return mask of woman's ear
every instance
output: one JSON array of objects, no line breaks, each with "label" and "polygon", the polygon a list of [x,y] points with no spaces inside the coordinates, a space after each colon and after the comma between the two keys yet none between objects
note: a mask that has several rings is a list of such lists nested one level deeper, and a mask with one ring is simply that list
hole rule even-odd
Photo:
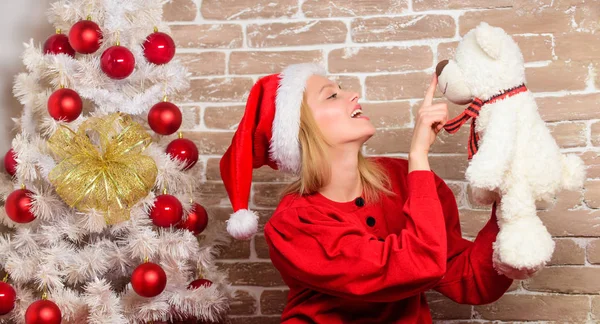
[{"label": "woman's ear", "polygon": [[487,55],[493,59],[497,60],[501,57],[503,44],[504,44],[505,33],[502,29],[495,27],[490,26],[487,22],[481,22],[476,28],[475,33],[475,37],[477,42],[480,47]]}]

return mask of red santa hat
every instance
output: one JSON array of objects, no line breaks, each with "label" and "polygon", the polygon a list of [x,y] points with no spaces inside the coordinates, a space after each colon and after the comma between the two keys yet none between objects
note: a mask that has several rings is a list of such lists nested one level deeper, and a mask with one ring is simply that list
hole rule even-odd
[{"label": "red santa hat", "polygon": [[231,202],[234,212],[227,222],[227,230],[235,239],[248,239],[257,231],[258,223],[258,217],[256,213],[248,209],[253,169],[266,165],[274,169],[294,174],[298,174],[301,168],[301,151],[298,137],[300,125],[300,111],[307,80],[313,75],[325,75],[325,69],[317,64],[305,63],[290,65],[278,74],[273,74],[260,78],[251,89],[246,105],[245,112],[234,135],[230,146],[220,161],[220,173]]}]

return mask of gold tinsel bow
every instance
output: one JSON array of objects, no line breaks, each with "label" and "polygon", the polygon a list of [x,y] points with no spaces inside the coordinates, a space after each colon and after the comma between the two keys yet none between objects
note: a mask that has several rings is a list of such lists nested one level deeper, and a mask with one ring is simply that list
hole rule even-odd
[{"label": "gold tinsel bow", "polygon": [[128,114],[114,113],[103,117],[91,117],[81,124],[76,132],[63,125],[49,138],[48,145],[60,163],[49,173],[49,178],[59,196],[70,206],[82,211],[93,209],[104,212],[107,224],[114,224],[129,218],[129,208],[147,195],[154,185],[158,171],[154,159],[141,153],[153,140],[141,125],[133,121]]}]

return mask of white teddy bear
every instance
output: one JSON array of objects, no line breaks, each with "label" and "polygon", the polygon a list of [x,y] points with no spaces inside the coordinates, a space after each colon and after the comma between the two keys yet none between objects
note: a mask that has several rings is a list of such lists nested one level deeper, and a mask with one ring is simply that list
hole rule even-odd
[{"label": "white teddy bear", "polygon": [[444,128],[451,133],[455,132],[470,118],[472,122],[469,144],[469,163],[466,173],[466,180],[471,184],[476,201],[483,204],[499,203],[497,216],[500,231],[494,244],[494,258],[517,269],[534,269],[542,267],[550,260],[554,249],[554,241],[536,213],[536,200],[552,200],[560,189],[575,190],[583,186],[585,175],[584,164],[578,156],[561,154],[559,148],[539,114],[533,94],[527,89],[523,56],[516,42],[502,29],[483,22],[464,36],[457,48],[454,59],[441,61],[437,66],[438,88],[449,101],[459,104],[471,103],[464,113],[445,124]]}]

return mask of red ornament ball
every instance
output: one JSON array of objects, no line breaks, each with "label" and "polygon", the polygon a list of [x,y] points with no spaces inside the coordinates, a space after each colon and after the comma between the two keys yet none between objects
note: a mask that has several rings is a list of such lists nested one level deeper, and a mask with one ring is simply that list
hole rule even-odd
[{"label": "red ornament ball", "polygon": [[194,203],[192,209],[188,215],[186,220],[178,225],[177,227],[182,229],[186,229],[194,233],[194,235],[199,235],[207,227],[208,221],[208,216],[206,210],[200,204]]},{"label": "red ornament ball", "polygon": [[160,65],[168,63],[174,56],[176,51],[176,47],[174,42],[172,38],[167,34],[160,32],[154,32],[148,36],[146,40],[143,45],[144,50],[144,54],[147,60],[152,63]]},{"label": "red ornament ball", "polygon": [[11,176],[14,176],[16,173],[17,162],[16,161],[16,155],[13,149],[11,148],[5,155],[4,160],[4,164],[6,172]]},{"label": "red ornament ball", "polygon": [[145,297],[154,297],[160,294],[166,288],[167,278],[163,269],[155,263],[148,262],[138,266],[132,273],[131,282],[134,291],[139,295]]},{"label": "red ornament ball", "polygon": [[197,279],[193,281],[189,284],[187,288],[191,290],[192,289],[197,289],[201,287],[210,287],[213,283],[209,280],[201,278],[202,279]]},{"label": "red ornament ball", "polygon": [[164,135],[169,135],[174,133],[178,130],[182,123],[182,114],[180,110],[177,106],[172,103],[168,102],[159,102],[152,107],[149,112],[148,117],[149,126],[150,126],[152,130],[159,134]]},{"label": "red ornament ball", "polygon": [[72,57],[75,57],[75,51],[70,44],[67,35],[60,33],[58,33],[51,36],[45,41],[43,50],[45,54],[66,54]]},{"label": "red ornament ball", "polygon": [[71,122],[79,117],[82,111],[83,104],[80,96],[73,89],[63,88],[55,91],[48,99],[48,112],[52,118],[58,121],[63,120],[61,121]]},{"label": "red ornament ball", "polygon": [[0,281],[0,316],[5,315],[9,313],[13,310],[15,306],[16,296],[16,292],[12,286],[4,282]]},{"label": "red ornament ball", "polygon": [[161,227],[169,227],[174,225],[181,221],[183,214],[183,208],[181,202],[175,197],[171,195],[165,194],[157,197],[154,203],[154,205],[150,211],[150,217],[154,225]]},{"label": "red ornament ball", "polygon": [[30,305],[27,309],[25,315],[25,324],[60,324],[62,315],[60,310],[58,306],[53,302],[48,300],[38,300]]},{"label": "red ornament ball", "polygon": [[183,138],[179,138],[174,140],[167,146],[166,151],[169,155],[175,159],[186,162],[184,169],[185,170],[189,169],[194,166],[197,162],[199,157],[198,156],[199,152],[195,144],[191,140]]},{"label": "red ornament ball", "polygon": [[7,198],[5,204],[5,210],[9,218],[13,221],[17,223],[29,223],[35,219],[35,215],[31,211],[31,206],[32,200],[31,196],[34,193],[26,189],[20,189],[11,193]]},{"label": "red ornament ball", "polygon": [[101,68],[105,74],[107,74],[110,78],[119,80],[128,77],[134,71],[135,65],[135,58],[131,51],[125,47],[121,46],[113,46],[104,51],[101,57]]},{"label": "red ornament ball", "polygon": [[96,52],[100,48],[103,37],[100,27],[94,22],[90,20],[82,20],[73,25],[70,30],[68,40],[73,49],[82,54],[90,54]]}]

